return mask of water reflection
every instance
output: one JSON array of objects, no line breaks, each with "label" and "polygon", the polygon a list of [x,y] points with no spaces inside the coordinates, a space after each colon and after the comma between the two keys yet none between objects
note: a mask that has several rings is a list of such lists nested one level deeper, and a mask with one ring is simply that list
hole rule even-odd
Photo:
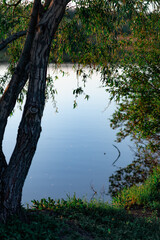
[{"label": "water reflection", "polygon": [[[84,99],[84,95],[80,95],[77,101],[78,107],[73,110],[73,105],[75,98],[72,91],[77,88],[77,83],[76,74],[71,65],[65,65],[62,69],[69,73],[62,77],[62,73],[58,72],[53,74],[53,69],[51,65],[47,71],[52,76],[58,75],[59,79],[55,81],[54,85],[58,92],[56,96],[56,104],[58,108],[58,113],[56,113],[52,99],[49,99],[46,103],[45,109],[42,122],[42,131],[35,156],[27,178],[25,184],[23,192],[23,203],[29,202],[33,199],[40,199],[45,197],[60,198],[66,198],[67,193],[72,196],[75,192],[77,197],[85,197],[90,199],[94,193],[92,187],[99,193],[107,190],[109,182],[109,177],[116,169],[112,164],[117,157],[118,153],[113,144],[119,148],[121,155],[116,165],[123,168],[133,160],[133,156],[128,146],[131,142],[127,139],[121,143],[114,143],[116,132],[111,129],[109,125],[109,118],[117,106],[113,101],[107,108],[109,101],[109,97],[104,88],[101,87],[100,78],[99,73],[94,73],[91,79],[87,80],[85,91],[90,97],[88,101]],[[17,108],[13,116],[9,120],[3,145],[4,151],[8,160],[14,147],[18,125],[22,112]],[[79,84],[81,84],[81,78],[79,78]],[[109,200],[109,196],[105,197]]]}]

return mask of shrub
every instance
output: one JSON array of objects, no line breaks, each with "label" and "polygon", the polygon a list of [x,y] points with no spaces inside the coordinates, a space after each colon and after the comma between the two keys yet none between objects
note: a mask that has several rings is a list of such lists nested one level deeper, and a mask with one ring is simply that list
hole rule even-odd
[{"label": "shrub", "polygon": [[160,196],[160,167],[156,167],[158,168],[154,168],[153,172],[143,184],[139,185],[135,185],[129,188],[126,188],[119,192],[116,197],[113,198],[113,205],[117,206],[118,207],[122,207],[129,208],[133,207],[138,206],[148,207],[152,209],[159,208],[160,210],[160,200],[159,202]]}]

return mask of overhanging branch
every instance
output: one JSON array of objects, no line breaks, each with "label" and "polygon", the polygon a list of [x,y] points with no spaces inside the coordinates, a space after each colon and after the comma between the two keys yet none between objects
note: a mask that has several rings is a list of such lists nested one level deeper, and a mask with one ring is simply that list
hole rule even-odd
[{"label": "overhanging branch", "polygon": [[7,6],[11,7],[15,7],[19,5],[21,2],[21,0],[18,0],[17,3],[13,3],[13,4],[6,3],[6,1],[4,0],[3,3]]},{"label": "overhanging branch", "polygon": [[27,31],[21,31],[16,33],[15,33],[7,38],[8,39],[3,40],[0,44],[0,50],[4,49],[8,44],[21,37],[25,35],[26,35]]}]

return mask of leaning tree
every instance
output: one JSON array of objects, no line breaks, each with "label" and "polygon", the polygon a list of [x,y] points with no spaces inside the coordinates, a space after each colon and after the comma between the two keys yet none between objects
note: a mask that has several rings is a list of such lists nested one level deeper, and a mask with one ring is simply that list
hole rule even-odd
[{"label": "leaning tree", "polygon": [[[66,6],[71,0],[46,0],[43,5],[40,0],[34,0],[32,11],[31,13],[29,26],[23,50],[8,86],[0,100],[0,220],[5,221],[12,214],[18,213],[20,210],[22,190],[26,176],[30,167],[32,159],[34,155],[41,130],[41,118],[42,118],[45,101],[45,91],[47,67],[50,49],[52,40],[60,22],[64,15]],[[28,79],[29,79],[28,91],[21,121],[19,126],[16,144],[9,162],[7,164],[2,148],[2,143],[7,120],[15,105],[18,96]],[[19,34],[12,36],[1,43],[1,48],[11,41],[26,33],[24,32],[19,33]],[[19,0],[15,5],[19,3]]]}]

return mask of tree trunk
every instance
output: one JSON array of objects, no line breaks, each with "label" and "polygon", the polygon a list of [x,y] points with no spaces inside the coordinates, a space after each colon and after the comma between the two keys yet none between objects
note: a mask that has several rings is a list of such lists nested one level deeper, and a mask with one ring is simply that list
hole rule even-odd
[{"label": "tree trunk", "polygon": [[11,215],[19,212],[21,204],[22,189],[36,149],[41,130],[41,120],[43,113],[45,101],[45,93],[46,79],[47,67],[50,49],[52,40],[55,32],[64,14],[66,5],[70,1],[66,0],[54,0],[53,2],[52,0],[48,9],[39,20],[36,31],[32,46],[31,53],[30,61],[29,78],[29,86],[25,105],[21,122],[19,126],[16,145],[8,165],[4,164],[3,170],[0,175],[1,179],[0,186],[1,184],[0,219],[1,221],[5,221]]},{"label": "tree trunk", "polygon": [[[34,3],[32,11],[31,16],[28,32],[23,51],[16,68],[10,82],[5,91],[1,99],[0,100],[0,162],[3,161],[5,165],[6,165],[3,152],[2,149],[2,143],[5,129],[7,122],[8,117],[11,113],[14,107],[19,94],[23,88],[28,78],[29,68],[30,52],[35,34],[35,29],[37,24],[38,14],[38,13],[40,2],[39,0],[35,0]],[[1,172],[1,167],[0,170]]]}]

